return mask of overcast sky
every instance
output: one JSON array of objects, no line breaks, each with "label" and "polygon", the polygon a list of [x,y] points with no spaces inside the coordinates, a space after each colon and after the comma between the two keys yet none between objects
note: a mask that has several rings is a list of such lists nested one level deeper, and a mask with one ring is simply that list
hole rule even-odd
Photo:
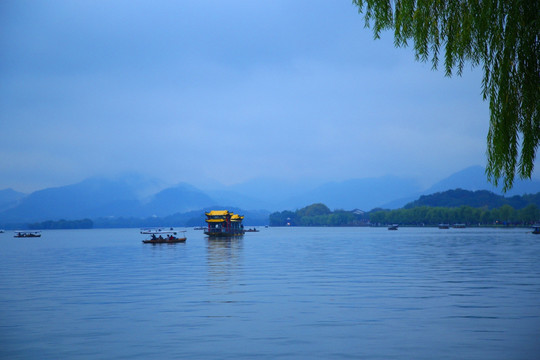
[{"label": "overcast sky", "polygon": [[485,165],[486,138],[489,120],[488,104],[481,97],[481,71],[467,69],[462,77],[444,78],[444,71],[432,71],[429,63],[415,62],[412,48],[396,49],[391,32],[376,41],[350,0],[188,1],[41,1],[7,0],[0,2],[0,155],[0,187],[26,191],[73,183],[94,175],[111,176],[130,171],[157,177],[169,183],[188,182],[197,185],[213,181],[232,184],[259,177],[336,180],[393,175],[417,178],[426,185],[471,165]]}]

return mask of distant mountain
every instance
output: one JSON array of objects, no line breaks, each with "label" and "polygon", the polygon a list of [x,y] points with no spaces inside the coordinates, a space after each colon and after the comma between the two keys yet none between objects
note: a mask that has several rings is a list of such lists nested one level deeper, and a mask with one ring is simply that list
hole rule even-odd
[{"label": "distant mountain", "polygon": [[141,206],[140,214],[144,216],[164,216],[174,214],[174,213],[185,212],[203,207],[214,205],[215,201],[202,191],[188,184],[182,183],[173,187],[162,190],[150,198],[149,202]]},{"label": "distant mountain", "polygon": [[[496,187],[488,181],[483,167],[479,166],[472,166],[456,173],[438,182],[423,192],[423,194],[429,194],[458,188],[472,191],[479,190],[487,190],[497,194],[502,195],[502,186]],[[540,191],[540,180],[522,180],[518,178],[515,180],[513,188],[508,191],[504,196],[520,195],[528,193],[535,193]]]},{"label": "distant mountain", "polygon": [[[0,191],[0,224],[12,223],[36,222],[48,220],[74,220],[87,218],[128,217],[140,218],[153,217],[165,217],[171,215],[209,207],[230,208],[234,207],[249,210],[279,211],[300,209],[309,204],[324,203],[332,210],[341,209],[345,210],[360,209],[366,211],[379,207],[392,209],[399,208],[417,199],[421,196],[458,188],[474,191],[479,190],[489,190],[501,195],[487,182],[483,167],[477,166],[465,169],[442,180],[424,191],[415,180],[390,176],[375,178],[354,179],[338,182],[323,183],[312,180],[306,182],[271,179],[257,179],[234,185],[204,191],[189,184],[182,183],[172,187],[165,187],[161,181],[134,174],[124,175],[113,179],[99,178],[91,178],[76,184],[40,190],[27,195],[8,189]],[[508,197],[517,194],[540,192],[540,180],[525,181],[517,180],[514,188],[504,195]]]},{"label": "distant mountain", "polygon": [[[206,219],[205,212],[209,211],[213,208],[204,208],[181,213],[176,213],[171,215],[160,217],[154,216],[142,218],[126,217],[110,218],[112,217],[102,218],[98,218],[94,220],[94,227],[99,228],[139,227],[160,227],[167,226],[178,227],[182,226],[189,227],[197,227],[206,225],[205,220]],[[262,210],[252,211],[229,207],[226,209],[245,216],[244,223],[245,227],[253,226],[268,225],[270,212]]]},{"label": "distant mountain", "polygon": [[12,189],[8,188],[9,189],[0,190],[0,211],[13,207],[22,199],[26,196],[26,194],[19,192],[16,191]]},{"label": "distant mountain", "polygon": [[[257,178],[242,183],[229,186],[218,191],[210,192],[218,197],[224,196],[226,198],[232,196],[242,196],[243,207],[247,207],[261,209],[261,208],[273,210],[280,209],[287,204],[287,200],[294,197],[314,189],[324,183],[323,182],[309,179],[297,180],[287,180],[271,178]],[[307,204],[302,204],[301,207],[305,206]]]},{"label": "distant mountain", "polygon": [[453,207],[468,206],[478,208],[485,207],[489,209],[497,208],[505,205],[509,205],[516,209],[521,209],[530,204],[534,204],[540,208],[540,192],[533,194],[529,194],[521,196],[517,195],[510,197],[505,197],[486,190],[482,190],[472,191],[460,189],[455,189],[428,195],[423,195],[417,200],[406,205],[405,208],[412,208],[421,206],[440,207]]},{"label": "distant mountain", "polygon": [[124,173],[112,179],[123,184],[133,192],[137,197],[141,199],[149,197],[168,187],[166,183],[161,180],[156,178],[143,175],[136,173]]},{"label": "distant mountain", "polygon": [[326,183],[312,190],[288,199],[283,203],[286,208],[292,209],[304,207],[305,204],[322,203],[333,209],[342,209],[346,210],[359,209],[367,211],[380,206],[404,195],[416,193],[421,190],[420,186],[415,180],[402,178],[391,176],[385,176],[378,178],[355,179],[341,182]]},{"label": "distant mountain", "polygon": [[245,209],[273,209],[276,205],[266,201],[262,200],[259,198],[250,196],[240,192],[224,190],[211,190],[206,192],[211,198],[215,200],[213,204],[220,204],[225,205],[229,207],[235,207]]},{"label": "distant mountain", "polygon": [[107,215],[116,215],[109,210],[114,209],[119,213],[130,213],[131,209],[137,204],[137,195],[122,182],[97,178],[91,178],[76,184],[60,187],[46,189],[34,192],[20,200],[17,206],[0,212],[0,221],[34,221],[62,219],[77,219],[104,215],[103,211],[107,211]]},{"label": "distant mountain", "polygon": [[212,207],[225,208],[242,208],[258,202],[241,195],[229,194],[229,198],[222,196],[215,199],[199,189],[189,184],[183,183],[159,191],[149,196],[142,196],[148,193],[149,189],[157,189],[162,185],[158,182],[148,181],[141,177],[133,176],[114,178],[116,179],[91,178],[75,184],[59,187],[43,189],[26,196],[11,190],[0,191],[0,200],[3,200],[4,208],[0,210],[0,224],[8,224],[38,222],[49,220],[76,220],[86,218],[95,219],[142,218],[164,219],[175,214],[180,214],[199,209]]},{"label": "distant mountain", "polygon": [[448,177],[441,180],[425,190],[407,195],[384,204],[380,208],[391,209],[395,209],[400,208],[424,195],[428,195],[455,189],[460,189],[472,191],[482,190],[486,190],[499,195],[503,195],[507,197],[518,195],[530,194],[534,194],[540,191],[540,180],[526,180],[516,179],[514,183],[514,187],[506,193],[502,193],[502,186],[494,187],[487,179],[484,168],[480,166],[472,166],[453,174]]}]

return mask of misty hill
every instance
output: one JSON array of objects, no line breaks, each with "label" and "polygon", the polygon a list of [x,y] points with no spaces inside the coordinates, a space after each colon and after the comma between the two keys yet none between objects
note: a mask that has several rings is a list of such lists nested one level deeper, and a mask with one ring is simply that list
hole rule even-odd
[{"label": "misty hill", "polygon": [[[235,194],[229,194],[230,198],[220,197],[216,200],[204,192],[191,185],[183,183],[162,190],[150,196],[146,196],[148,187],[156,187],[154,181],[147,183],[138,178],[131,176],[112,180],[103,178],[91,178],[75,184],[59,187],[43,189],[26,195],[9,190],[2,191],[5,206],[0,212],[0,224],[37,222],[51,220],[74,220],[86,218],[94,219],[101,218],[109,219],[130,218],[135,222],[139,221],[134,219],[154,218],[156,222],[162,219],[180,222],[178,214],[198,210],[204,221],[204,213],[200,213],[201,209],[213,207],[232,208],[244,208],[234,203]],[[167,217],[177,214],[175,218],[167,219]],[[238,195],[237,199],[246,199]],[[246,201],[244,205],[250,202]]]},{"label": "misty hill", "polygon": [[173,187],[165,189],[151,197],[149,202],[140,206],[139,215],[144,216],[164,216],[210,206],[214,205],[215,201],[202,191],[188,184],[182,183]]},{"label": "misty hill", "polygon": [[18,202],[26,196],[26,194],[19,192],[16,191],[12,189],[3,189],[5,190],[0,190],[0,211],[16,206]]},{"label": "misty hill", "polygon": [[65,219],[69,220],[85,218],[110,217],[130,217],[163,216],[213,205],[215,202],[203,192],[188,184],[180,184],[174,187],[165,189],[147,198],[141,198],[140,188],[133,187],[133,183],[122,179],[113,180],[101,178],[91,178],[76,184],[37,191],[19,200],[16,206],[0,211],[0,222],[28,222]]},{"label": "misty hill", "polygon": [[[280,208],[291,199],[297,198],[299,194],[303,194],[312,190],[323,184],[323,182],[308,179],[298,180],[288,180],[269,178],[257,178],[242,183],[229,186],[223,189],[230,194],[240,194],[246,198],[260,202],[259,208]],[[299,204],[300,208],[307,204]]]},{"label": "misty hill", "polygon": [[[182,227],[191,227],[206,226],[205,217],[205,213],[214,208],[204,208],[186,212],[182,212],[160,217],[154,216],[141,218],[137,217],[116,217],[98,218],[93,221],[94,227],[98,228],[141,227],[159,227],[163,226]],[[245,210],[233,207],[227,207],[227,209],[235,213],[241,214],[245,216],[244,225],[246,227],[253,226],[268,225],[269,212],[262,210]]]},{"label": "misty hill", "polygon": [[242,193],[226,190],[211,190],[206,192],[210,198],[214,199],[214,204],[218,204],[227,205],[227,207],[235,207],[245,209],[269,209],[274,208],[272,204],[259,198],[255,198]]},{"label": "misty hill", "polygon": [[21,199],[15,207],[0,212],[0,218],[4,221],[32,221],[64,219],[76,219],[101,215],[105,210],[108,214],[114,211],[121,212],[129,212],[137,203],[137,196],[125,183],[112,180],[93,178],[75,184],[61,187],[49,188],[35,192]]},{"label": "misty hill", "polygon": [[522,195],[540,192],[540,180],[526,180],[516,179],[514,183],[514,187],[505,194],[502,191],[502,186],[494,187],[487,179],[484,168],[480,166],[472,166],[455,173],[441,180],[425,190],[410,194],[381,205],[380,208],[393,209],[400,208],[424,195],[428,195],[453,189],[460,189],[472,191],[482,190],[486,190],[495,194],[507,196]]},{"label": "misty hill", "polygon": [[404,207],[408,209],[421,206],[440,207],[453,207],[468,206],[476,208],[480,208],[484,207],[490,209],[498,208],[504,205],[509,205],[516,209],[521,209],[532,203],[540,208],[540,192],[535,194],[517,195],[510,197],[505,197],[486,190],[471,191],[460,189],[455,189],[428,195],[421,196],[419,199],[410,203]]},{"label": "misty hill", "polygon": [[[99,178],[91,178],[76,184],[40,190],[27,195],[9,189],[0,191],[0,224],[44,221],[49,220],[74,220],[87,218],[91,219],[113,217],[135,218],[162,217],[209,207],[275,211],[300,209],[308,204],[323,203],[333,210],[341,209],[345,210],[360,209],[366,211],[379,207],[392,209],[399,208],[423,195],[459,188],[466,190],[485,190],[476,188],[488,185],[482,167],[471,167],[442,180],[428,189],[423,191],[415,180],[388,176],[378,178],[354,179],[338,182],[318,183],[310,180],[304,184],[299,181],[282,181],[274,179],[258,179],[231,186],[224,186],[204,191],[189,184],[182,183],[175,186],[165,188],[160,181],[133,174],[113,179]],[[517,181],[513,193],[526,189],[531,193],[540,192],[540,181],[534,180],[529,182]]]},{"label": "misty hill", "polygon": [[405,179],[392,176],[386,176],[378,178],[354,179],[341,182],[332,182],[324,184],[314,189],[285,200],[281,203],[282,208],[291,209],[304,207],[306,204],[319,203],[323,203],[332,209],[344,209],[349,210],[358,208],[366,211],[401,197],[405,194],[411,194],[419,192],[421,189],[419,185],[416,181],[409,179]]},{"label": "misty hill", "polygon": [[[438,182],[423,192],[423,194],[430,194],[451,189],[461,189],[474,191],[479,190],[487,190],[499,195],[503,195],[502,186],[496,187],[488,181],[485,172],[485,168],[478,166],[472,166],[453,174],[450,176]],[[518,178],[514,182],[514,186],[504,195],[509,196],[536,193],[540,190],[540,180],[522,180]]]}]

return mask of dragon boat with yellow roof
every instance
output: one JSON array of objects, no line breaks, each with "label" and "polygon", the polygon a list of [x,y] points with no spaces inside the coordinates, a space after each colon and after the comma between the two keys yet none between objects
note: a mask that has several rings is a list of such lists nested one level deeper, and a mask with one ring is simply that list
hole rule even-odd
[{"label": "dragon boat with yellow roof", "polygon": [[210,237],[221,237],[242,236],[245,232],[242,222],[245,216],[236,214],[227,210],[213,210],[204,214],[208,217],[205,221],[209,224],[207,228],[204,233]]}]

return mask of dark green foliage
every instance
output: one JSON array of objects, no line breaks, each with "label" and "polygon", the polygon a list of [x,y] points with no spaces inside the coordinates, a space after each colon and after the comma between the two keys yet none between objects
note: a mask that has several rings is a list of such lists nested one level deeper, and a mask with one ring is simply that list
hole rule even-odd
[{"label": "dark green foliage", "polygon": [[491,209],[503,206],[508,205],[516,209],[520,209],[525,207],[529,204],[534,204],[540,207],[540,193],[520,196],[515,196],[508,198],[495,194],[486,190],[472,191],[458,189],[422,196],[417,200],[406,205],[404,208],[408,209],[420,206],[443,207],[457,207],[461,206],[484,207]]},{"label": "dark green foliage", "polygon": [[460,223],[470,225],[493,225],[500,224],[531,225],[536,222],[540,221],[540,208],[534,204],[530,204],[526,207],[520,210],[515,209],[506,203],[501,207],[492,209],[482,208],[474,208],[469,206],[451,207],[432,207],[424,206],[407,209],[387,210],[381,210],[370,213],[370,222],[373,224],[392,224],[411,225],[418,226],[422,225],[431,226],[443,223],[449,224]]},{"label": "dark green foliage", "polygon": [[327,215],[331,213],[330,209],[325,205],[320,203],[316,203],[308,206],[297,211],[297,215],[300,217],[307,217],[322,216]]},{"label": "dark green foliage", "polygon": [[418,226],[429,225],[461,223],[471,225],[512,224],[529,225],[540,221],[540,193],[506,198],[484,190],[474,192],[461,189],[457,189],[421,197],[414,202],[407,204],[404,208],[394,210],[374,209],[368,213],[340,210],[330,211],[324,204],[314,204],[298,210],[277,212],[270,214],[270,226],[363,226],[369,224],[389,224],[414,225]]},{"label": "dark green foliage", "polygon": [[482,65],[484,74],[482,82],[484,100],[489,99],[490,125],[487,141],[488,165],[486,171],[490,180],[496,185],[500,179],[504,179],[504,190],[512,187],[516,172],[522,178],[530,178],[534,168],[534,161],[540,138],[540,116],[538,107],[540,103],[540,0],[352,0],[365,15],[366,27],[372,25],[375,37],[379,37],[382,30],[394,30],[395,46],[407,46],[409,40],[413,40],[416,60],[431,61],[435,70],[438,66],[441,47],[444,47],[444,58],[445,74],[450,77],[454,69],[461,75],[466,61],[473,66]]},{"label": "dark green foliage", "polygon": [[296,213],[289,211],[284,211],[280,212],[275,212],[269,215],[269,222],[270,226],[293,226],[297,225],[296,217]]},{"label": "dark green foliage", "polygon": [[420,197],[419,199],[406,205],[403,209],[391,210],[374,210],[369,214],[370,222],[374,224],[385,224],[396,223],[406,225],[436,225],[442,223],[456,223],[489,225],[494,224],[512,224],[529,225],[540,220],[540,193],[506,198],[484,190],[474,192],[461,189],[457,189]]},{"label": "dark green foliage", "polygon": [[53,221],[52,220],[30,224],[28,226],[29,229],[44,229],[42,230],[51,229],[89,229],[93,228],[93,221],[89,219],[75,220],[63,220]]},{"label": "dark green foliage", "polygon": [[367,224],[367,216],[364,214],[359,214],[349,211],[339,210],[331,211],[326,205],[318,203],[305,207],[294,212],[290,211],[275,212],[270,215],[270,225],[273,226],[358,226]]}]

